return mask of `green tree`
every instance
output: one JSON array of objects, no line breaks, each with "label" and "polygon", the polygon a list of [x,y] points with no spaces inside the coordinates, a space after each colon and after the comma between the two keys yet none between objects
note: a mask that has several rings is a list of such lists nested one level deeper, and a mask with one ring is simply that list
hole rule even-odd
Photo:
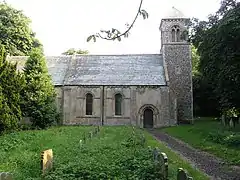
[{"label": "green tree", "polygon": [[192,45],[191,44],[192,59],[192,70],[193,76],[197,75],[199,73],[199,69],[200,57],[198,54],[197,49]]},{"label": "green tree", "polygon": [[218,11],[213,15],[209,16],[208,22],[198,21],[193,28],[194,32],[192,39],[193,44],[197,47],[197,51],[200,56],[199,70],[202,75],[201,80],[208,83],[209,91],[209,95],[211,92],[212,97],[218,101],[219,107],[222,111],[233,108],[240,109],[240,88],[239,90],[240,84],[240,4],[233,0],[226,0],[222,2],[222,3]]},{"label": "green tree", "polygon": [[41,44],[36,38],[30,27],[30,23],[31,23],[30,19],[24,15],[22,11],[17,10],[11,7],[11,6],[4,2],[0,2],[0,44],[4,45],[6,50],[8,54],[13,55],[26,55],[30,52],[33,47],[37,47],[42,48]]},{"label": "green tree", "polygon": [[21,91],[24,86],[24,79],[22,74],[18,72],[17,71],[16,64],[12,64],[7,61],[6,58],[6,54],[4,50],[3,46],[1,46],[0,63],[0,83],[1,81],[0,88],[0,132],[2,132],[15,129],[18,127],[18,123],[21,119],[22,118],[22,114],[20,106],[21,101],[20,94]]},{"label": "green tree", "polygon": [[69,49],[61,54],[66,55],[82,54],[87,54],[90,52],[88,50],[84,50],[78,49],[79,50],[72,48]]},{"label": "green tree", "polygon": [[41,128],[45,128],[51,125],[56,122],[56,119],[58,115],[56,105],[56,95],[54,87],[52,83],[50,75],[49,75],[44,56],[41,50],[37,49],[33,49],[30,55],[25,64],[24,73],[27,86],[24,90],[24,101],[25,109],[24,111],[26,116],[30,117],[31,122],[32,122],[34,127]]}]

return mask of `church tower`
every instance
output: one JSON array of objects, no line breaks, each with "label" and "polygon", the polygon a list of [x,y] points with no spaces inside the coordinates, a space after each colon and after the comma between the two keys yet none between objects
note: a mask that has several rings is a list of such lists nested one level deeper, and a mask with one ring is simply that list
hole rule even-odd
[{"label": "church tower", "polygon": [[182,12],[173,7],[170,11],[161,21],[160,27],[161,35],[161,52],[163,55],[164,64],[167,74],[167,78],[170,90],[170,94],[176,96],[177,102],[177,117],[178,121],[183,121],[190,120],[192,123],[193,117],[193,105],[192,82],[192,73],[191,52],[191,48],[190,44],[184,36],[188,30],[187,27],[190,19],[185,17]]}]

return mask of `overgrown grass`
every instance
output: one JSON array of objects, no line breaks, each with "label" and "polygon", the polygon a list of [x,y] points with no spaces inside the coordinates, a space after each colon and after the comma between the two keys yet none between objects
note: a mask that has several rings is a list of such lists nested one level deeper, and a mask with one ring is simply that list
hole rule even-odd
[{"label": "overgrown grass", "polygon": [[[138,177],[144,179],[144,176],[152,176],[159,172],[153,165],[151,159],[152,157],[149,153],[149,147],[142,148],[139,146],[132,146],[133,141],[131,137],[133,132],[131,127],[102,127],[100,132],[97,136],[86,142],[86,144],[81,145],[80,141],[85,133],[89,132],[94,127],[84,127],[57,127],[46,130],[42,130],[26,131],[8,134],[0,137],[0,171],[9,172],[13,173],[16,180],[41,179],[40,162],[40,152],[49,148],[53,149],[54,157],[54,171],[47,175],[46,179],[76,179],[76,177],[84,176],[87,179],[95,178],[100,179],[101,176],[103,180],[112,175],[117,175],[119,179],[126,179],[126,175],[130,175],[132,179],[136,179]],[[166,153],[169,159],[169,179],[175,180],[178,166],[185,169],[197,180],[203,180],[208,179],[203,173],[199,172],[173,152],[162,144],[161,144],[148,133],[142,130],[137,129],[137,132],[144,132],[146,139],[146,146],[156,147],[157,145],[161,151]]]},{"label": "overgrown grass", "polygon": [[231,164],[240,165],[240,127],[236,127],[233,129],[222,126],[221,123],[213,118],[202,118],[195,120],[194,125],[182,125],[161,129],[163,131],[171,135],[184,141],[192,146],[208,152],[213,154]]}]

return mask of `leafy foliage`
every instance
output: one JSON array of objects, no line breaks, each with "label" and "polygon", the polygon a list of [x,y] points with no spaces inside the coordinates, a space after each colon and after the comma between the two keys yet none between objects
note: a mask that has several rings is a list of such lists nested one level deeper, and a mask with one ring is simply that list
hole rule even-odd
[{"label": "leafy foliage", "polygon": [[30,28],[30,19],[23,14],[22,11],[17,10],[13,8],[9,5],[4,2],[0,2],[0,44],[5,45],[6,51],[8,53],[11,55],[28,55],[28,54],[34,46],[35,47],[42,48],[42,46],[40,42],[35,38],[35,35]]},{"label": "leafy foliage", "polygon": [[[132,128],[132,133],[127,136],[123,141],[123,142],[113,147],[107,144],[97,150],[92,148],[87,145],[82,149],[81,148],[80,153],[85,154],[86,157],[93,153],[97,157],[102,155],[104,157],[97,159],[85,160],[77,161],[73,163],[63,164],[58,167],[44,178],[47,179],[57,179],[87,179],[91,180],[98,179],[157,179],[163,179],[162,175],[160,170],[161,164],[153,162],[152,149],[150,148],[146,148],[143,142],[141,137],[143,136],[141,132],[134,129],[136,128]],[[107,162],[105,161],[106,157],[106,153],[112,157]]]},{"label": "leafy foliage", "polygon": [[[39,167],[39,155],[41,151],[51,148],[54,154],[54,169],[45,179],[55,178],[69,179],[82,173],[86,178],[87,174],[100,177],[100,171],[103,172],[101,177],[105,177],[108,175],[124,176],[123,172],[127,173],[126,175],[140,176],[140,170],[143,170],[141,174],[143,178],[148,174],[153,179],[150,173],[152,171],[153,164],[149,164],[154,157],[149,155],[150,150],[147,146],[157,147],[162,151],[166,153],[169,159],[169,179],[176,179],[178,167],[182,167],[188,171],[196,180],[200,180],[208,178],[204,174],[194,168],[185,160],[155,139],[149,133],[139,129],[135,129],[137,138],[133,138],[133,131],[131,127],[123,126],[117,126],[113,127],[103,126],[100,132],[90,140],[88,140],[80,146],[80,142],[85,134],[92,130],[92,126],[63,126],[61,127],[52,127],[45,130],[34,130],[11,133],[4,135],[0,137],[0,170],[6,172],[14,172],[14,179],[20,180],[33,179],[37,180],[44,179],[41,175],[41,171]],[[132,138],[131,142],[140,142],[143,133],[147,141],[144,144],[145,148],[140,144],[136,146],[136,150],[134,155],[132,143],[127,148],[128,140]],[[145,162],[144,158],[150,158]],[[132,173],[128,169],[134,169]],[[114,172],[109,172],[112,170],[117,170]],[[62,173],[66,171],[66,176]],[[139,147],[141,151],[137,151]],[[138,165],[141,168],[138,170]],[[150,168],[149,170],[145,168]],[[118,178],[122,179],[126,178]]]},{"label": "leafy foliage", "polygon": [[128,23],[125,24],[127,28],[125,31],[125,32],[122,33],[118,30],[114,28],[111,28],[111,30],[101,30],[100,33],[93,34],[91,35],[87,38],[87,42],[91,41],[92,39],[95,43],[96,41],[96,39],[99,38],[107,40],[116,40],[121,41],[122,37],[126,38],[129,37],[130,31],[135,23],[139,15],[143,17],[143,19],[147,19],[149,16],[149,15],[146,10],[142,9],[141,10],[142,6],[143,0],[141,0],[140,3],[137,13],[131,25]]},{"label": "leafy foliage", "polygon": [[240,148],[240,135],[239,133],[235,133],[227,131],[216,131],[214,132],[210,132],[207,137],[207,139],[217,143],[222,144],[227,146],[232,147]]},{"label": "leafy foliage", "polygon": [[197,72],[196,72],[194,76],[193,77],[193,95],[194,111],[194,115],[197,116],[201,116],[205,117],[212,116],[218,116],[220,113],[219,107],[219,103],[214,93],[212,84],[206,79],[204,79],[202,75]]},{"label": "leafy foliage", "polygon": [[77,49],[79,50],[72,48],[69,49],[61,54],[66,55],[82,54],[87,54],[90,52],[86,50]]},{"label": "leafy foliage", "polygon": [[1,81],[0,88],[0,133],[7,131],[16,129],[18,127],[18,123],[21,119],[22,117],[22,113],[20,107],[20,91],[21,93],[23,86],[24,88],[24,79],[22,75],[16,70],[16,64],[12,64],[7,61],[6,58],[6,54],[3,46],[1,46],[0,63],[0,83]]},{"label": "leafy foliage", "polygon": [[200,55],[199,72],[202,76],[202,80],[209,83],[210,91],[208,92],[212,94],[213,98],[217,100],[221,111],[225,111],[234,107],[239,110],[240,106],[240,101],[239,97],[240,89],[240,44],[240,3],[234,0],[223,0],[221,6],[218,11],[214,14],[209,16],[208,21],[200,21],[195,19],[192,24],[193,28],[192,38],[192,42],[197,49],[198,54]]},{"label": "leafy foliage", "polygon": [[199,74],[199,70],[200,56],[198,55],[197,50],[193,45],[191,45],[192,59],[192,70],[193,76],[194,76],[198,74]]},{"label": "leafy foliage", "polygon": [[24,114],[29,117],[35,127],[41,128],[45,128],[52,124],[56,122],[57,114],[56,104],[55,100],[56,94],[47,68],[45,59],[42,52],[38,49],[33,49],[25,65],[24,70],[25,79],[27,84],[23,92],[24,102],[23,106]]}]

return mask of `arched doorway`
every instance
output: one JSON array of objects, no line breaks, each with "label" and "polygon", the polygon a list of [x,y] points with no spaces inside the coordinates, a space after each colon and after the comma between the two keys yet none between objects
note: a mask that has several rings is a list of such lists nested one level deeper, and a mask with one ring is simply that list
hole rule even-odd
[{"label": "arched doorway", "polygon": [[148,108],[144,110],[143,125],[144,128],[153,128],[153,111],[150,109]]}]

